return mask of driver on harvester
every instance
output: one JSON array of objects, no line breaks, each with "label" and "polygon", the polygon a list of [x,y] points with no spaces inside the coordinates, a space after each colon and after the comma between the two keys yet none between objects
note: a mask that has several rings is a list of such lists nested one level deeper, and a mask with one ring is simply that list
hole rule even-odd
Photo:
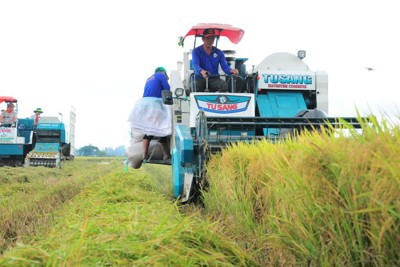
[{"label": "driver on harvester", "polygon": [[14,110],[15,105],[11,102],[7,104],[7,109],[2,111],[0,115],[0,122],[5,125],[9,124],[11,125],[16,123],[17,121],[17,114]]},{"label": "driver on harvester", "polygon": [[[192,52],[192,62],[194,70],[196,86],[196,92],[203,92],[207,89],[211,92],[215,92],[217,91],[224,92],[228,92],[228,83],[219,77],[219,65],[226,74],[231,74],[238,75],[238,70],[230,67],[227,62],[224,54],[221,50],[213,46],[216,36],[216,29],[208,28],[210,29],[204,29],[202,37],[203,45],[196,47]],[[205,87],[208,81],[208,88]]]}]

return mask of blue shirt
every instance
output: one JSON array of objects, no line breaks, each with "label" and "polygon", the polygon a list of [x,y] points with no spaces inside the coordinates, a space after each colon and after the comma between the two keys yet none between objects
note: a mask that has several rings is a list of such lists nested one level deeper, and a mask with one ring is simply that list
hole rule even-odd
[{"label": "blue shirt", "polygon": [[144,90],[143,97],[153,97],[162,98],[161,93],[162,90],[170,90],[170,86],[166,77],[165,74],[161,73],[162,72],[157,72],[147,79]]},{"label": "blue shirt", "polygon": [[192,52],[192,63],[196,79],[204,79],[200,73],[201,70],[206,70],[212,75],[219,75],[219,66],[220,64],[222,69],[226,74],[230,74],[231,69],[226,60],[224,53],[219,49],[213,46],[212,48],[212,52],[209,56],[205,51],[203,45],[202,45],[195,48]]}]

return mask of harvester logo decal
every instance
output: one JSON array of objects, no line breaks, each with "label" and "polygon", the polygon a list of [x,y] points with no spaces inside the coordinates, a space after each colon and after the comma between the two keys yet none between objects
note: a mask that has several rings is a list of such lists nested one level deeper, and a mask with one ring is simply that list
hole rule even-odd
[{"label": "harvester logo decal", "polygon": [[224,95],[196,95],[195,98],[198,109],[207,112],[215,113],[220,114],[226,114],[239,113],[247,110],[251,99],[251,97],[246,96]]},{"label": "harvester logo decal", "polygon": [[292,88],[301,89],[307,89],[309,85],[310,86],[313,85],[313,76],[311,75],[289,74],[281,73],[283,74],[262,74],[264,83],[268,85],[268,88],[286,88],[290,89]]},{"label": "harvester logo decal", "polygon": [[8,143],[13,142],[15,135],[15,130],[14,130],[11,128],[0,128],[0,143]]}]

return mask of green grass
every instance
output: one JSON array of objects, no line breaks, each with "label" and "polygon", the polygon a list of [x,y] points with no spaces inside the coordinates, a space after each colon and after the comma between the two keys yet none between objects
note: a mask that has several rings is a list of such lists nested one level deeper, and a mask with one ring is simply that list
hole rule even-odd
[{"label": "green grass", "polygon": [[47,225],[47,230],[43,231],[32,238],[16,244],[0,258],[0,266],[255,266],[254,261],[233,241],[220,234],[219,225],[200,217],[195,209],[191,212],[181,213],[176,203],[172,198],[172,188],[170,167],[160,166],[146,166],[139,170],[130,169],[127,173],[121,165],[118,171],[114,165],[110,166],[113,171],[94,180],[82,187],[79,193],[60,208],[52,212],[52,222]]},{"label": "green grass", "polygon": [[109,168],[110,164],[98,164],[102,162],[92,162],[78,158],[74,161],[65,163],[62,169],[41,167],[19,168],[5,167],[1,168],[0,189],[0,253],[17,242],[28,240],[38,232],[41,228],[45,229],[51,219],[51,212],[57,209],[69,200],[75,197],[86,184],[91,182],[108,173],[115,171],[115,168]]}]

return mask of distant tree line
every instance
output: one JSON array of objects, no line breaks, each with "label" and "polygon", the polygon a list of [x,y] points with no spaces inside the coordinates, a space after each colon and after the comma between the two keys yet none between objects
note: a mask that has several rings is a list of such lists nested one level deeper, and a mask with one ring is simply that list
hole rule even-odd
[{"label": "distant tree line", "polygon": [[104,150],[100,150],[98,147],[91,145],[87,145],[76,150],[75,156],[83,156],[104,157],[124,156],[126,155],[125,148],[124,146],[119,146],[114,149],[110,147],[106,147]]}]

